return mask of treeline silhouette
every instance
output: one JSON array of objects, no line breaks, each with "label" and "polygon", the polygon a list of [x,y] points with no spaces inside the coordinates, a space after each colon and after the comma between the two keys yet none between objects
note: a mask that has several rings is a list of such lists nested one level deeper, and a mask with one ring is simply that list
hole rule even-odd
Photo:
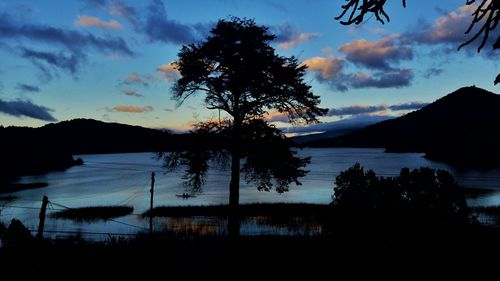
[{"label": "treeline silhouette", "polygon": [[500,96],[480,88],[472,86],[462,88],[440,99],[421,109],[398,118],[381,122],[349,134],[339,137],[314,141],[304,144],[313,147],[381,147],[390,152],[425,152],[427,158],[443,161],[468,165],[500,165],[500,151],[498,147],[500,140]]},{"label": "treeline silhouette", "polygon": [[164,131],[136,126],[114,123],[108,123],[90,119],[76,119],[57,123],[52,123],[39,128],[19,127],[0,127],[0,171],[0,183],[9,182],[22,175],[45,173],[54,170],[61,170],[83,162],[74,159],[72,155],[83,154],[140,152],[173,150],[192,145],[189,135],[177,135]]}]

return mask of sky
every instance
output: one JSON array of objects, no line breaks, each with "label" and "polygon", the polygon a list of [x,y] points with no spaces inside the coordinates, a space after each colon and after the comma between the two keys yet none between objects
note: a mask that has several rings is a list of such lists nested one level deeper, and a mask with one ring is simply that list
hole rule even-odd
[{"label": "sky", "polygon": [[[172,98],[171,89],[179,74],[171,65],[183,45],[204,41],[217,21],[235,16],[254,19],[258,25],[265,25],[278,38],[271,43],[280,56],[295,56],[308,67],[305,81],[311,85],[313,93],[321,97],[321,107],[330,109],[328,115],[320,119],[325,122],[358,117],[397,116],[419,108],[461,87],[474,85],[496,93],[499,86],[494,86],[493,81],[499,70],[496,55],[487,44],[479,55],[473,45],[456,50],[468,38],[463,34],[471,20],[472,8],[464,6],[466,0],[409,0],[405,9],[398,0],[389,1],[386,9],[391,21],[383,24],[368,16],[361,25],[345,26],[334,19],[341,11],[342,0],[257,0],[253,1],[237,0],[175,0],[46,0],[34,1],[0,0],[0,125],[37,127],[52,122],[81,118],[89,118],[110,122],[116,122],[154,128],[169,128],[175,130],[186,130],[195,122],[217,117],[217,113],[204,108],[201,94],[179,106]],[[278,114],[271,113],[267,118],[274,122],[286,121]]]}]

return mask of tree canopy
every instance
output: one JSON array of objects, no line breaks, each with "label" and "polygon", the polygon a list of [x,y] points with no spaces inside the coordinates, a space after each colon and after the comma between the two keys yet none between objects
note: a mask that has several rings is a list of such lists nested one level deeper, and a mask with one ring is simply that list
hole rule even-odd
[{"label": "tree canopy", "polygon": [[[182,47],[174,64],[181,76],[173,87],[174,97],[180,104],[192,95],[203,95],[206,108],[225,113],[222,120],[199,123],[191,133],[197,139],[190,149],[165,155],[165,167],[172,169],[182,165],[186,167],[184,179],[193,192],[200,192],[212,158],[214,164],[225,164],[231,162],[230,205],[239,205],[239,191],[240,172],[244,172],[246,181],[256,183],[258,189],[268,191],[274,188],[278,192],[286,192],[290,183],[300,184],[298,179],[307,173],[302,168],[309,162],[309,158],[298,158],[292,150],[290,141],[276,128],[265,121],[266,114],[270,113],[287,115],[290,121],[301,120],[306,123],[317,122],[317,117],[325,114],[326,110],[319,107],[320,99],[311,92],[311,87],[304,82],[306,66],[300,65],[296,57],[285,57],[277,55],[270,42],[277,37],[270,33],[267,27],[260,26],[250,19],[232,18],[228,20],[220,20],[212,30],[210,36],[203,42]],[[240,166],[240,159],[244,159],[243,166]]]}]

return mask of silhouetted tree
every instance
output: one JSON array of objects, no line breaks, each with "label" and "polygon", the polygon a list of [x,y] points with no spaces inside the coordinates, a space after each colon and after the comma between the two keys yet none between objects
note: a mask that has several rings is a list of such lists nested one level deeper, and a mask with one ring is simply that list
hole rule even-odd
[{"label": "silhouetted tree", "polygon": [[[203,94],[207,109],[223,111],[226,118],[221,122],[209,122],[199,124],[193,133],[199,138],[191,150],[173,153],[166,157],[165,167],[172,168],[182,165],[187,166],[185,180],[195,191],[199,189],[208,168],[207,160],[212,159],[221,160],[230,159],[231,173],[229,203],[234,211],[239,203],[239,193],[240,171],[245,172],[247,182],[257,182],[259,190],[271,190],[274,181],[278,192],[287,191],[289,184],[293,182],[299,184],[298,179],[306,173],[301,168],[307,164],[308,159],[296,158],[290,149],[291,144],[279,131],[263,120],[266,114],[271,111],[286,114],[291,121],[301,120],[307,123],[317,122],[317,117],[326,113],[325,109],[319,108],[320,99],[311,92],[311,87],[304,82],[305,66],[299,64],[296,58],[279,56],[269,44],[276,36],[268,32],[268,28],[257,25],[253,20],[233,18],[229,20],[220,20],[211,31],[211,35],[202,43],[183,46],[179,53],[179,59],[173,64],[182,76],[173,87],[174,97],[180,104],[187,98],[195,94]],[[245,163],[241,168],[240,161],[244,157]]]},{"label": "silhouetted tree", "polygon": [[[476,9],[473,13],[473,18],[469,27],[465,32],[465,34],[469,34],[477,26],[475,34],[469,39],[458,47],[459,50],[463,47],[473,42],[482,35],[483,37],[478,47],[477,51],[480,52],[488,40],[491,31],[495,30],[497,28],[500,18],[500,0],[466,0],[466,5],[476,5]],[[386,23],[383,21],[390,21],[389,15],[385,12],[384,7],[388,0],[346,0],[346,4],[342,6],[343,11],[335,19],[340,21],[340,23],[344,25],[359,24],[363,22],[365,16],[368,14],[374,15],[377,20],[383,24]],[[493,49],[497,49],[500,48],[500,35],[493,44]],[[495,81],[495,85],[500,82],[499,75]],[[402,0],[403,7],[406,7],[406,0]],[[347,16],[348,15],[346,20],[341,20]]]},{"label": "silhouetted tree", "polygon": [[30,232],[22,223],[22,222],[16,219],[12,219],[7,229],[5,229],[1,238],[4,245],[8,246],[28,243],[33,241],[33,237]]},{"label": "silhouetted tree", "polygon": [[358,163],[347,170],[340,173],[336,178],[336,185],[334,189],[334,206],[343,212],[357,218],[364,217],[387,219],[397,217],[402,217],[410,223],[422,223],[427,224],[436,222],[442,225],[465,225],[469,220],[469,211],[463,194],[460,190],[452,175],[446,171],[423,168],[411,170],[403,168],[398,177],[379,177],[371,170],[365,171]]}]

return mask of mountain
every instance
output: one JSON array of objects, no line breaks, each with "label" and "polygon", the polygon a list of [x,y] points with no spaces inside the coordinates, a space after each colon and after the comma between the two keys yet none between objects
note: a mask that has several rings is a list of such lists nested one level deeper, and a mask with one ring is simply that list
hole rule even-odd
[{"label": "mountain", "polygon": [[169,132],[129,125],[114,123],[108,123],[90,119],[76,119],[69,121],[49,124],[39,128],[17,127],[0,127],[0,167],[1,171],[0,182],[10,181],[21,175],[45,173],[52,170],[67,168],[80,162],[74,159],[72,155],[79,154],[102,153],[138,152],[176,149],[186,143],[185,136],[169,134]]},{"label": "mountain", "polygon": [[291,138],[296,144],[300,144],[323,139],[332,138],[344,135],[376,123],[395,118],[391,116],[359,116],[337,121],[327,122],[315,124],[303,127],[297,127],[284,130],[285,133],[305,134],[297,136]]},{"label": "mountain", "polygon": [[418,110],[398,118],[381,122],[343,136],[309,142],[303,145],[314,147],[379,147],[384,148],[389,152],[424,152],[428,158],[442,161],[473,165],[484,164],[500,164],[500,95],[473,86],[462,88]]}]

